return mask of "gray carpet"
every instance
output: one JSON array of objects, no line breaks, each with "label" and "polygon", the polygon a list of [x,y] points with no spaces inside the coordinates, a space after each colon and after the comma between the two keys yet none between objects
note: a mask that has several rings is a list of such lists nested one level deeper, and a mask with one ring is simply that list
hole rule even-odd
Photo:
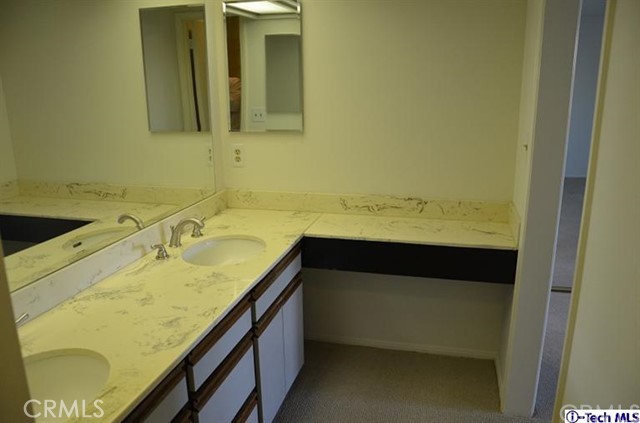
[{"label": "gray carpet", "polygon": [[573,282],[573,278],[582,210],[583,201],[585,186],[585,178],[565,178],[562,201],[557,244],[553,280],[553,287],[571,287]]},{"label": "gray carpet", "polygon": [[430,422],[529,422],[540,420],[512,418],[502,415],[499,411],[499,397],[493,361],[449,357],[307,341],[305,348],[306,358],[304,367],[276,418],[276,422]]},{"label": "gray carpet", "polygon": [[[463,421],[484,422],[551,422],[570,300],[570,293],[553,292],[551,296],[534,418],[515,418],[502,415],[499,410],[499,396],[493,361],[477,360],[314,342],[305,343],[305,364],[275,420],[279,423],[328,422],[334,423],[381,422],[459,422]],[[566,178],[564,189],[553,285],[568,287],[572,285],[584,190],[584,178]]]}]

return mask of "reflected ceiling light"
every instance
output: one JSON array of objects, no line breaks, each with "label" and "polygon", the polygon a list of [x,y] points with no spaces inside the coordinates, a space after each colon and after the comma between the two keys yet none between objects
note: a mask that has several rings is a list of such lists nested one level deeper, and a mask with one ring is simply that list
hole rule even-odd
[{"label": "reflected ceiling light", "polygon": [[226,3],[226,6],[261,15],[264,14],[276,14],[291,13],[297,11],[289,7],[285,4],[268,1],[264,1],[233,2]]}]

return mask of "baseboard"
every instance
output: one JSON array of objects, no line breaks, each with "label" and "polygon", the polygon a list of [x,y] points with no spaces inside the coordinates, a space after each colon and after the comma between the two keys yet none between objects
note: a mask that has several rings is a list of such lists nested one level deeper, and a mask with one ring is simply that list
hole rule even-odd
[{"label": "baseboard", "polygon": [[470,349],[465,348],[449,347],[419,344],[406,343],[372,339],[313,334],[305,333],[305,339],[308,340],[348,345],[361,346],[392,350],[407,351],[457,357],[480,359],[496,360],[497,356],[497,352],[493,351]]}]

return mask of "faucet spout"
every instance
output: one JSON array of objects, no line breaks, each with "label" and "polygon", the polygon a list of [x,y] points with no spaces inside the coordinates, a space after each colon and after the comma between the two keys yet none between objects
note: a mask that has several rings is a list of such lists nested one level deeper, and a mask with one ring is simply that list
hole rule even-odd
[{"label": "faucet spout", "polygon": [[133,221],[138,229],[138,230],[142,230],[145,226],[144,223],[141,218],[133,214],[127,213],[120,215],[117,220],[118,223],[121,224],[127,220],[129,220]]},{"label": "faucet spout", "polygon": [[181,238],[182,232],[185,226],[191,224],[194,226],[194,233],[202,235],[200,231],[204,228],[204,224],[201,219],[192,217],[183,219],[176,225],[171,227],[171,236],[169,246],[172,247],[181,247]]}]

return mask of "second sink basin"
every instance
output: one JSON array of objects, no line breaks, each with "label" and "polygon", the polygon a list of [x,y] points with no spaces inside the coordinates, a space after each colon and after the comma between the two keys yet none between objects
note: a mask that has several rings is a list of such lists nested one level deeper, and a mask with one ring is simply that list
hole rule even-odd
[{"label": "second sink basin", "polygon": [[91,350],[79,349],[64,349],[45,352],[26,357],[24,361],[26,374],[31,398],[41,402],[32,402],[34,414],[42,414],[40,418],[36,419],[37,423],[53,421],[59,422],[63,419],[47,418],[41,409],[44,400],[55,400],[58,405],[62,400],[68,408],[76,401],[81,404],[82,400],[89,404],[102,390],[106,385],[110,371],[110,366],[108,360],[100,354]]},{"label": "second sink basin", "polygon": [[227,236],[210,238],[200,242],[186,249],[182,256],[184,260],[192,264],[203,266],[221,266],[241,263],[258,255],[264,251],[266,245],[264,241],[259,238],[241,235],[235,235],[233,236]]}]

